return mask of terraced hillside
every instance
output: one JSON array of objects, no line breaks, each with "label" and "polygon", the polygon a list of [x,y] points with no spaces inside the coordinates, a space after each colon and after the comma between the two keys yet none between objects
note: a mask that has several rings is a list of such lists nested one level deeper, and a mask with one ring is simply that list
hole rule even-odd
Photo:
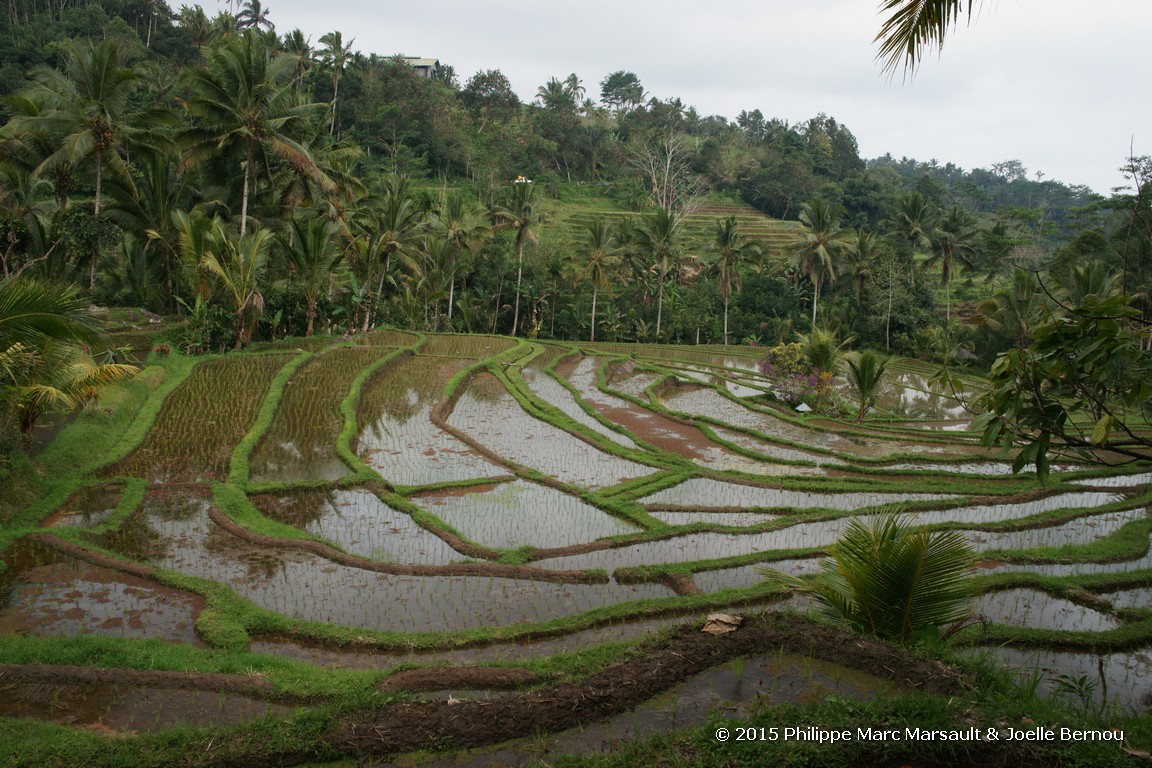
[{"label": "terraced hillside", "polygon": [[[928,390],[921,366],[898,364],[877,418],[860,425],[799,415],[774,404],[752,349],[535,343],[494,336],[383,333],[303,349],[286,342],[259,353],[190,362],[162,360],[141,375],[152,391],[127,428],[112,436],[84,418],[68,429],[91,430],[85,455],[61,480],[61,494],[28,511],[8,533],[0,579],[0,657],[24,676],[6,687],[0,715],[28,714],[76,726],[116,731],[161,731],[175,724],[235,724],[268,714],[280,718],[332,697],[411,689],[399,666],[464,665],[455,689],[556,681],[562,653],[576,654],[586,675],[614,658],[611,644],[717,608],[746,613],[797,606],[762,582],[759,567],[809,574],[849,519],[898,506],[916,515],[921,525],[961,530],[980,553],[981,624],[963,631],[960,643],[992,649],[1019,666],[1042,654],[1053,687],[1066,675],[1099,681],[1089,692],[1140,709],[1152,684],[1150,469],[1062,463],[1046,487],[978,446],[961,403]],[[30,664],[65,664],[47,678]],[[177,678],[182,669],[218,677]],[[133,677],[144,669],[173,676]]]}]

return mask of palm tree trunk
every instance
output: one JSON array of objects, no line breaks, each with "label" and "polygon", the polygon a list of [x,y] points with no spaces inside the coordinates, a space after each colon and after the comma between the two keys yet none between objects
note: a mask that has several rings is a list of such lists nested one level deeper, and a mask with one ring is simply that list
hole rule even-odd
[{"label": "palm tree trunk", "polygon": [[594,285],[593,297],[591,315],[591,324],[590,341],[595,342],[596,318],[596,313],[598,290],[596,286]]},{"label": "palm tree trunk", "polygon": [[312,336],[314,327],[314,321],[316,314],[316,301],[315,297],[309,297],[307,301],[307,321],[306,336]]},{"label": "palm tree trunk", "polygon": [[[94,218],[98,220],[100,216],[101,210],[102,174],[102,164],[103,151],[97,146],[96,155],[96,165],[94,213]],[[96,272],[99,250],[99,245],[93,249],[91,256],[89,290],[94,292],[96,284]]]},{"label": "palm tree trunk", "polygon": [[815,328],[816,324],[819,289],[820,285],[818,280],[814,280],[814,295],[813,300],[812,323],[812,327]]},{"label": "palm tree trunk", "polygon": [[724,337],[724,347],[728,346],[729,340],[728,312],[729,304],[728,296],[724,296],[724,303],[723,329]]},{"label": "palm tree trunk", "polygon": [[517,280],[514,305],[514,320],[511,334],[514,338],[517,334],[522,274],[523,254],[523,246],[521,242],[518,249],[518,263]]},{"label": "palm tree trunk", "polygon": [[249,195],[250,174],[253,157],[253,146],[251,141],[248,141],[243,182],[242,201],[240,231],[240,237],[244,236],[246,232],[247,215]]}]

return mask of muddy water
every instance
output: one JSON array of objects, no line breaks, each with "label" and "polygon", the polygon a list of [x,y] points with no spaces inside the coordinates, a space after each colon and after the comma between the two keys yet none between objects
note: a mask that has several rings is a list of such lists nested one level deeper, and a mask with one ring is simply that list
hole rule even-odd
[{"label": "muddy water", "polygon": [[1040,629],[1064,630],[1071,629],[1088,632],[1100,632],[1118,628],[1122,623],[1115,617],[1065,599],[1032,589],[1016,588],[986,593],[979,596],[973,606],[973,613],[986,617],[992,623]]},{"label": "muddy water", "polygon": [[366,463],[391,482],[403,485],[420,485],[451,480],[474,479],[507,475],[507,470],[483,457],[470,446],[433,424],[430,417],[448,380],[468,364],[468,360],[451,360],[422,356],[402,361],[375,376],[363,389],[358,415],[359,431],[353,448]]},{"label": "muddy water", "polygon": [[181,520],[157,520],[150,522],[163,541],[157,564],[181,573],[224,583],[255,604],[293,618],[386,631],[411,632],[437,632],[550,620],[626,601],[673,595],[670,589],[661,585],[572,585],[503,578],[450,576],[394,576],[341,565],[308,553],[259,548],[214,527],[204,511]]},{"label": "muddy water", "polygon": [[820,468],[826,466],[842,466],[846,463],[838,458],[825,454],[811,453],[787,447],[732,429],[713,425],[709,425],[718,437],[741,447],[764,455],[770,458],[785,461],[801,461],[814,463],[815,467],[808,467],[789,465],[775,465],[781,474],[825,475],[826,471]]},{"label": "muddy water", "polygon": [[1146,610],[1152,608],[1152,588],[1145,587],[1141,588],[1122,590],[1109,593],[1103,593],[1099,596],[1110,602],[1116,609],[1131,608],[1137,608]]},{"label": "muddy water", "polygon": [[0,680],[0,715],[11,717],[28,717],[97,730],[117,732],[140,732],[157,731],[178,726],[197,726],[209,723],[215,726],[235,725],[270,715],[289,715],[294,710],[290,707],[235,694],[210,691],[166,689],[107,684],[5,683]]},{"label": "muddy water", "polygon": [[42,527],[73,526],[87,528],[95,527],[107,521],[119,503],[123,488],[117,483],[102,483],[83,488],[72,494],[59,509],[54,512],[42,523]]},{"label": "muddy water", "polygon": [[[925,375],[912,372],[900,372],[888,377],[876,400],[876,408],[882,411],[898,414],[906,417],[933,420],[958,419],[969,417],[962,402],[955,398],[932,390]],[[961,391],[960,396],[970,398],[970,392]]]},{"label": "muddy water", "polygon": [[1125,561],[1101,563],[1095,562],[1028,564],[1015,564],[1001,563],[989,565],[988,570],[992,572],[1028,572],[1051,576],[1065,576],[1110,573],[1121,573],[1152,568],[1152,546],[1141,557]]},{"label": "muddy water", "polygon": [[1096,478],[1076,480],[1072,481],[1077,484],[1097,487],[1118,488],[1128,488],[1146,485],[1152,482],[1152,473],[1136,473],[1138,474],[1120,475],[1102,478]]},{"label": "muddy water", "polygon": [[354,379],[362,369],[390,351],[385,348],[361,347],[346,347],[331,350],[308,361],[287,384],[271,425],[249,460],[251,479],[256,482],[277,481],[336,480],[350,471],[335,453],[336,442],[344,423],[340,405]]},{"label": "muddy water", "polygon": [[553,425],[534,418],[524,411],[512,396],[490,374],[482,374],[473,381],[459,399],[448,420],[451,425],[496,454],[516,463],[533,468],[561,481],[590,488],[601,488],[654,472],[652,468],[605,453]]},{"label": "muddy water", "polygon": [[396,762],[378,764],[383,768],[418,766],[422,768],[450,768],[463,765],[494,768],[525,765],[551,765],[564,755],[609,754],[637,739],[655,734],[703,726],[714,712],[728,718],[745,719],[752,708],[790,703],[811,705],[830,697],[866,702],[898,691],[891,683],[868,673],[832,663],[801,656],[764,655],[734,661],[712,668],[693,677],[661,696],[644,703],[636,709],[599,723],[594,723],[544,738],[518,740],[496,750],[457,753],[446,757],[406,756]]},{"label": "muddy water", "polygon": [[456,490],[413,497],[412,501],[436,516],[470,540],[494,549],[513,549],[524,546],[547,548],[571,546],[604,537],[637,532],[638,528],[606,513],[574,497],[551,488],[521,481],[489,487]]},{"label": "muddy water", "polygon": [[[581,408],[572,392],[544,372],[530,368],[525,368],[522,373],[525,381],[534,394],[558,408],[575,421],[627,448],[634,449],[638,447],[632,439],[607,427],[591,416]],[[560,367],[559,372],[563,372],[566,368]]]},{"label": "muddy water", "polygon": [[1040,674],[1040,691],[1050,697],[1058,697],[1077,708],[1083,706],[1080,694],[1061,690],[1060,679],[1069,682],[1083,676],[1088,684],[1083,693],[1088,701],[1139,714],[1148,714],[1152,706],[1152,648],[1145,648],[1134,651],[1100,655],[1070,652],[1037,651],[1008,648],[998,648],[985,651],[1003,660],[1010,666],[1019,669],[1021,678],[1026,678],[1035,671]]},{"label": "muddy water", "polygon": [[186,643],[199,643],[193,627],[203,605],[202,597],[164,587],[152,581],[98,566],[63,555],[55,550],[27,539],[21,539],[4,554],[4,570],[0,575],[0,634],[46,637],[68,637],[87,634],[128,638],[153,638]]},{"label": "muddy water", "polygon": [[572,371],[570,377],[573,383],[582,393],[583,399],[603,416],[613,422],[621,425],[637,438],[661,449],[684,457],[702,466],[721,471],[737,471],[755,474],[775,472],[773,466],[731,451],[713,442],[696,427],[683,424],[653,411],[638,406],[627,400],[595,390],[595,358],[584,358]]},{"label": "muddy water", "polygon": [[697,523],[745,527],[758,525],[778,519],[779,515],[765,513],[739,512],[652,511],[652,516],[670,525],[677,526],[691,525]]},{"label": "muddy water", "polygon": [[266,516],[302,529],[335,544],[349,553],[387,562],[423,565],[443,565],[468,559],[439,538],[416,523],[409,515],[391,508],[370,492],[362,489],[338,490],[255,496],[252,501]]}]

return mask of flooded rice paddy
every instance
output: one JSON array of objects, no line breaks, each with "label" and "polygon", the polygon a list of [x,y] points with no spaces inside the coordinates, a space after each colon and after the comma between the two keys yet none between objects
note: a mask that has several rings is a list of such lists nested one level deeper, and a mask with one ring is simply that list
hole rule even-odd
[{"label": "flooded rice paddy", "polygon": [[[486,337],[380,331],[350,344],[275,347],[267,353],[206,359],[171,393],[134,451],[89,479],[40,520],[41,535],[66,537],[67,547],[25,537],[7,550],[0,578],[0,636],[92,636],[204,645],[195,625],[214,584],[243,604],[279,615],[283,621],[353,633],[456,633],[491,630],[549,634],[549,638],[435,651],[425,659],[514,662],[640,635],[678,621],[690,591],[715,596],[716,605],[760,599],[763,565],[798,575],[813,573],[850,518],[885,508],[914,505],[917,524],[959,528],[978,552],[994,553],[978,572],[1008,579],[980,597],[974,609],[993,624],[1019,632],[1074,627],[1086,636],[1127,626],[1150,607],[1152,550],[1131,547],[1149,535],[1146,492],[1152,473],[1130,466],[1068,483],[1061,478],[1096,467],[1062,464],[1046,489],[1013,475],[1005,458],[979,453],[970,435],[925,428],[965,418],[916,371],[901,371],[881,408],[886,422],[857,426],[775,412],[754,355],[652,346],[600,345],[593,356],[573,348]],[[137,731],[200,718],[228,723],[281,711],[255,699],[164,695],[173,709],[146,713],[128,689],[56,686],[56,697],[70,702],[64,722]],[[1043,653],[1040,663],[1063,674],[1090,674],[1125,703],[1142,707],[1150,688],[1146,651],[1095,656]],[[327,666],[367,667],[420,657],[398,644],[390,657],[270,636],[252,638],[252,650]],[[1085,581],[1091,600],[1065,599],[1023,584],[1035,574]],[[50,693],[24,683],[7,697],[35,712]],[[638,565],[651,569],[643,584],[615,575]],[[247,449],[248,478],[237,480],[231,462]],[[171,589],[157,573],[183,579],[201,592]],[[1023,665],[1037,651],[999,651],[1010,663]],[[138,510],[127,508],[142,484],[148,487]],[[1123,557],[1108,549],[1124,539]],[[276,377],[294,359],[300,367]]]}]

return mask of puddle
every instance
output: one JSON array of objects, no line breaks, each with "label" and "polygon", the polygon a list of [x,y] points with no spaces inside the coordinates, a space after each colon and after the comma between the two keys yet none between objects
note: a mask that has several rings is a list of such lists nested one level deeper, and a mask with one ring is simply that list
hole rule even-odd
[{"label": "puddle", "polygon": [[87,634],[126,638],[153,638],[177,642],[199,644],[194,626],[204,601],[197,596],[162,586],[152,581],[69,557],[51,548],[28,539],[21,539],[5,553],[0,592],[0,634],[45,637],[68,637]]},{"label": "puddle", "polygon": [[545,548],[565,547],[615,535],[636,533],[639,529],[574,497],[551,488],[530,483],[522,480],[489,488],[461,489],[413,497],[412,501],[436,516],[470,540],[493,549],[513,549],[525,546]]},{"label": "puddle", "polygon": [[603,452],[555,426],[534,418],[525,412],[511,395],[489,374],[482,374],[474,379],[459,399],[448,420],[451,425],[496,454],[516,463],[535,469],[561,481],[590,488],[601,488],[617,484],[625,480],[651,473],[653,469]]},{"label": "puddle", "polygon": [[271,518],[305,530],[336,545],[351,554],[388,562],[419,565],[443,565],[468,559],[435,535],[417,524],[409,515],[391,508],[368,490],[355,489],[254,496],[252,501],[262,513]]},{"label": "puddle", "polygon": [[389,351],[381,348],[345,347],[332,350],[311,359],[301,367],[287,384],[271,425],[249,459],[250,477],[255,482],[321,480],[336,480],[350,471],[335,453],[335,445],[343,426],[340,404],[347,394],[353,380],[364,368]]},{"label": "puddle", "polygon": [[517,740],[496,750],[469,752],[382,764],[382,767],[417,766],[424,768],[451,768],[462,765],[496,768],[512,765],[545,764],[564,755],[610,754],[634,740],[655,734],[703,726],[714,711],[728,718],[743,719],[755,708],[789,703],[808,704],[819,702],[830,696],[857,701],[866,701],[897,692],[898,688],[888,681],[865,672],[820,660],[798,656],[763,655],[734,661],[710,669],[691,678],[663,695],[644,703],[635,709],[599,723],[594,723],[542,738]]},{"label": "puddle", "polygon": [[59,509],[54,512],[42,523],[42,527],[72,526],[90,528],[100,525],[108,520],[119,503],[123,492],[121,485],[117,483],[103,483],[85,487],[72,494]]},{"label": "puddle", "polygon": [[273,377],[292,357],[283,353],[221,357],[199,363],[186,380],[169,395],[142,444],[125,460],[105,471],[106,476],[124,475],[142,477],[154,484],[177,482],[201,482],[226,479],[232,449],[247,432],[258,413]]},{"label": "puddle", "polygon": [[359,432],[352,449],[370,466],[391,482],[402,485],[422,485],[437,482],[495,477],[508,474],[507,470],[482,456],[470,446],[433,424],[430,417],[448,380],[467,365],[468,361],[421,356],[401,361],[376,375],[363,387],[358,417]]},{"label": "puddle", "polygon": [[973,605],[973,613],[987,617],[992,623],[1031,628],[1093,632],[1100,632],[1118,628],[1122,623],[1114,617],[1099,611],[1041,591],[1023,588],[1015,588],[985,593],[979,596]]},{"label": "puddle", "polygon": [[210,723],[215,726],[226,727],[273,715],[289,716],[294,710],[290,707],[236,694],[211,691],[154,688],[112,684],[4,683],[0,680],[0,715],[8,717],[29,717],[68,725],[115,732],[150,732],[179,726],[194,727]]},{"label": "puddle", "polygon": [[[1147,714],[1152,706],[1152,647],[1129,652],[1097,655],[1083,653],[1025,650],[1010,648],[983,649],[1020,671],[1021,678],[1026,679],[1037,670],[1040,675],[1039,691],[1049,697],[1058,697],[1075,707],[1082,706],[1081,695],[1073,692],[1059,692],[1080,677],[1085,678],[1086,686],[1078,686],[1086,699],[1098,705],[1105,703],[1130,712]],[[1059,685],[1062,678],[1066,685]]]}]

